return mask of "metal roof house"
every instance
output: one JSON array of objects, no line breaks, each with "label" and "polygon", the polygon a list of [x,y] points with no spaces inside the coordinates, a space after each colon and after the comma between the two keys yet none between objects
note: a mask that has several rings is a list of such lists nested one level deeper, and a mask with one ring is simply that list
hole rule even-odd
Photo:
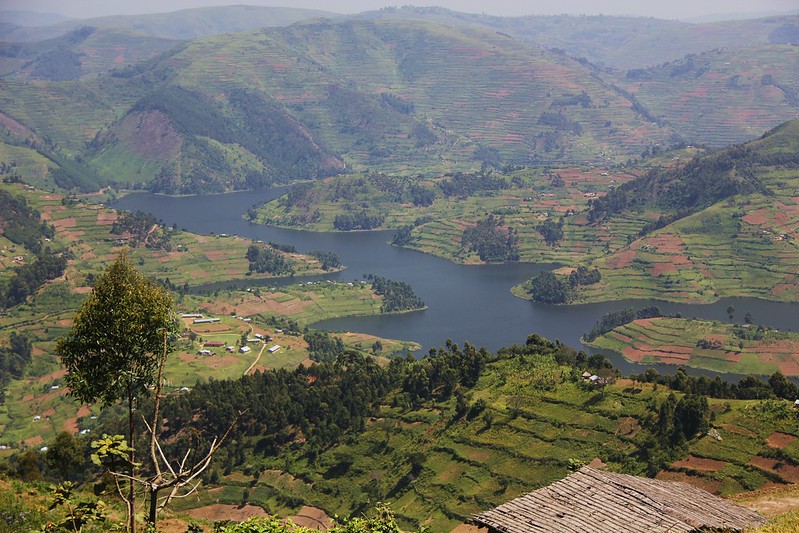
[{"label": "metal roof house", "polygon": [[584,467],[569,476],[550,485],[534,491],[473,517],[473,521],[488,528],[493,533],[573,532],[590,533],[687,532],[714,530],[739,531],[762,524],[767,520],[754,511],[737,505],[686,483],[658,480],[602,471]]}]

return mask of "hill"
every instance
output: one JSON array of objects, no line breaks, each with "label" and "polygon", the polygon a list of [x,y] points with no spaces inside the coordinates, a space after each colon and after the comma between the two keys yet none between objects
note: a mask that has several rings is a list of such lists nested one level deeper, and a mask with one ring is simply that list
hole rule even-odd
[{"label": "hill", "polygon": [[606,68],[623,70],[650,67],[673,61],[690,54],[699,54],[716,49],[740,49],[755,45],[797,43],[798,39],[799,16],[788,15],[709,22],[696,24],[663,19],[609,16],[545,16],[501,17],[482,14],[462,13],[438,7],[403,6],[362,13],[356,17],[374,20],[409,20],[432,21],[440,24],[483,27],[506,33],[520,40],[546,48],[564,50],[573,56],[585,58],[591,62]]},{"label": "hill", "polygon": [[620,85],[631,94],[658,120],[673,127],[684,139],[716,147],[743,142],[773,127],[775,118],[780,117],[784,120],[799,118],[799,50],[798,46],[773,44],[768,46],[751,46],[741,49],[721,49],[687,57],[650,68],[628,70]]},{"label": "hill", "polygon": [[[104,176],[129,184],[156,182],[151,188],[166,192],[193,192],[259,186],[270,181],[329,175],[346,167],[416,171],[439,168],[472,168],[487,160],[526,161],[627,159],[652,143],[668,144],[671,131],[649,123],[629,99],[598,79],[590,68],[559,53],[535,49],[497,33],[406,22],[319,22],[194,41],[143,63],[88,81],[47,82],[28,87],[20,76],[6,85],[7,98],[0,110],[81,158]],[[146,145],[164,136],[156,154]],[[53,113],[57,101],[61,111]]]},{"label": "hill", "polygon": [[[38,24],[34,27],[19,27],[5,34],[4,39],[8,41],[30,42],[55,38],[74,31],[84,25],[105,29],[124,30],[153,38],[173,40],[188,40],[223,33],[232,33],[251,30],[264,27],[285,26],[301,20],[335,16],[333,12],[285,7],[272,7],[239,5],[187,9],[166,13],[121,16],[112,16],[84,19],[73,19],[48,25]],[[14,23],[16,19],[9,17],[9,22]]]}]

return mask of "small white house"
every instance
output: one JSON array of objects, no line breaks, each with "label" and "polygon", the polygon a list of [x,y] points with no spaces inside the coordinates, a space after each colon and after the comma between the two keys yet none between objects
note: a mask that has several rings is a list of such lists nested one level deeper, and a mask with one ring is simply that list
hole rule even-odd
[{"label": "small white house", "polygon": [[271,347],[267,350],[271,353],[275,353],[281,349],[281,346],[279,345],[275,345]]},{"label": "small white house", "polygon": [[243,346],[239,348],[239,352],[242,353],[247,353],[251,351],[251,348],[248,346]]},{"label": "small white house", "polygon": [[205,356],[211,356],[212,354],[213,353],[209,350],[205,349],[202,349],[198,351],[198,355]]}]

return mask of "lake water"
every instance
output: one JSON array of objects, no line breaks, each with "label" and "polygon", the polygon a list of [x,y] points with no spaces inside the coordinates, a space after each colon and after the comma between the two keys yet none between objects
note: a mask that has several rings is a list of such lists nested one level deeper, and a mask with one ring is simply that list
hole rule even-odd
[{"label": "lake water", "polygon": [[[580,347],[579,340],[605,313],[630,307],[659,306],[664,312],[724,321],[728,321],[726,310],[731,304],[735,309],[735,316],[739,322],[746,312],[751,312],[757,323],[788,330],[796,328],[799,304],[778,303],[748,298],[731,298],[707,305],[690,305],[642,300],[620,301],[572,306],[553,306],[534,303],[514,297],[510,292],[511,287],[550,267],[550,265],[516,264],[470,266],[457,265],[436,257],[388,245],[392,232],[319,233],[285,229],[253,224],[241,218],[251,205],[278,197],[285,189],[277,188],[264,191],[190,197],[169,197],[144,193],[128,195],[113,205],[118,209],[149,211],[168,224],[199,233],[234,234],[249,238],[292,244],[300,251],[323,250],[335,252],[347,267],[346,271],[318,277],[344,281],[360,280],[364,274],[370,273],[409,283],[428,306],[427,310],[404,314],[334,319],[317,323],[315,327],[332,330],[358,331],[383,337],[419,342],[425,354],[430,347],[442,346],[448,338],[459,344],[466,342],[492,350],[515,343],[523,343],[529,334],[536,333],[553,340],[558,339],[576,348]],[[643,372],[647,367],[627,362],[618,355],[610,358],[623,373]],[[252,279],[234,284],[226,283],[222,286],[253,286]],[[675,368],[657,364],[658,371],[671,372]],[[275,285],[275,280],[260,282]],[[696,371],[710,375],[715,373]]]}]

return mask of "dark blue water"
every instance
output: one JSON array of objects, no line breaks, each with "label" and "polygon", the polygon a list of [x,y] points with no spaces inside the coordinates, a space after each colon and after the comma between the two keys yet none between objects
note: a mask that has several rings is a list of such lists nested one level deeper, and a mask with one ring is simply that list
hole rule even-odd
[{"label": "dark blue water", "polygon": [[[448,338],[459,344],[466,342],[492,350],[514,343],[523,343],[529,334],[534,333],[578,347],[580,336],[591,329],[603,314],[624,308],[657,305],[665,312],[723,321],[728,321],[726,307],[733,305],[739,322],[746,312],[751,312],[757,323],[788,330],[796,329],[799,305],[771,302],[746,298],[734,298],[707,305],[676,304],[646,300],[620,301],[572,306],[552,306],[534,303],[514,297],[510,292],[511,287],[550,267],[546,265],[520,264],[465,266],[414,251],[390,246],[391,232],[320,233],[283,229],[249,223],[240,217],[254,204],[272,199],[283,193],[283,189],[190,197],[170,197],[147,194],[132,194],[118,201],[114,208],[148,211],[168,224],[198,233],[235,234],[254,239],[292,244],[300,251],[325,250],[336,252],[347,267],[343,272],[322,276],[326,279],[350,281],[362,278],[363,274],[371,273],[411,283],[416,293],[426,302],[428,310],[404,314],[334,319],[316,323],[317,328],[357,331],[389,338],[415,341],[423,346],[423,354],[431,347],[441,346]],[[644,368],[613,355],[614,364],[625,373],[642,372]],[[249,280],[235,284],[225,283],[221,285],[252,286],[254,282]],[[672,367],[657,365],[660,372],[673,371]],[[277,284],[273,280],[260,283]]]}]

